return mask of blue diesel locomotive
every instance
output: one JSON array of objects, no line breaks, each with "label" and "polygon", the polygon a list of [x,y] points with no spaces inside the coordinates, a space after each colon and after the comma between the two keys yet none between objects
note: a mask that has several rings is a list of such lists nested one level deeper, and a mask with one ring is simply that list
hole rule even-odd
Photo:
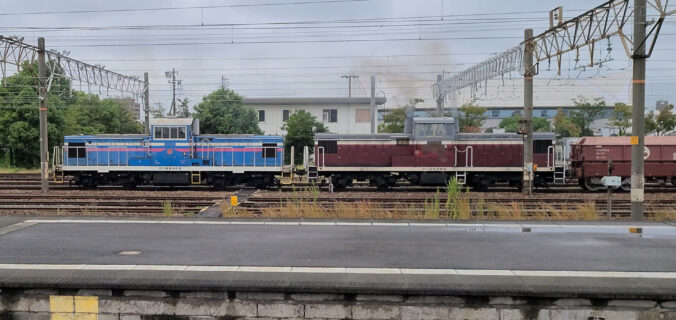
[{"label": "blue diesel locomotive", "polygon": [[73,176],[72,184],[88,187],[95,187],[99,185],[119,185],[130,187],[146,184],[159,185],[178,185],[203,184],[223,187],[245,183],[262,189],[276,183],[276,176],[282,172],[284,167],[284,141],[282,136],[238,135],[199,135],[199,119],[181,118],[154,119],[151,123],[151,135],[134,134],[116,135],[93,135],[65,136],[64,147],[55,147],[53,163],[55,174],[62,176]]}]

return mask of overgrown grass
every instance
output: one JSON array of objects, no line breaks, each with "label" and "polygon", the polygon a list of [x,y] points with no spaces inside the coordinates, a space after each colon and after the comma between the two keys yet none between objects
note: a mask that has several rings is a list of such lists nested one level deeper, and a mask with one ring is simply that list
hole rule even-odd
[{"label": "overgrown grass", "polygon": [[[299,189],[294,188],[292,194],[285,193],[277,206],[267,207],[257,211],[249,211],[243,208],[224,206],[223,212],[225,217],[261,217],[284,218],[323,218],[346,219],[417,219],[436,220],[441,219],[464,220],[561,220],[572,221],[576,220],[593,221],[606,218],[605,213],[598,210],[593,201],[582,204],[548,203],[544,200],[534,205],[525,206],[523,202],[513,201],[506,203],[492,203],[486,200],[473,198],[467,189],[452,178],[448,183],[443,193],[439,188],[432,196],[425,199],[422,204],[401,202],[396,204],[378,202],[366,199],[355,202],[336,201],[326,202],[319,202],[319,188],[315,186]],[[676,210],[670,211],[664,210],[655,214],[654,219],[660,221],[676,221]]]},{"label": "overgrown grass", "polygon": [[32,168],[26,169],[28,168],[8,167],[0,167],[0,173],[40,173],[40,169],[38,168]]},{"label": "overgrown grass", "polygon": [[162,203],[163,215],[166,217],[171,217],[175,215],[175,213],[171,203],[171,201],[167,200]]}]

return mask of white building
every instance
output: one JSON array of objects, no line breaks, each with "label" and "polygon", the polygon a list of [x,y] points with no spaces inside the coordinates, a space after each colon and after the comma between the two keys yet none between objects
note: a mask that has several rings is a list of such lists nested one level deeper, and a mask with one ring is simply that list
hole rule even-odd
[{"label": "white building", "polygon": [[[369,134],[371,129],[370,97],[331,97],[329,98],[243,98],[244,106],[254,109],[258,115],[260,128],[266,134],[274,135],[286,133],[282,130],[283,123],[294,112],[302,110],[311,114],[319,121],[329,128],[329,132],[341,134]],[[383,97],[376,97],[376,106],[383,105],[387,99]]]}]

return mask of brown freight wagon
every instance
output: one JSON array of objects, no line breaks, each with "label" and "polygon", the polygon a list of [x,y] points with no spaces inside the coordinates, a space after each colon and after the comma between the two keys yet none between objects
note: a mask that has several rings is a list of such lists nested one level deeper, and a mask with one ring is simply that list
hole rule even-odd
[{"label": "brown freight wagon", "polygon": [[[623,177],[621,189],[630,190],[631,160],[631,148],[630,137],[584,137],[572,146],[570,160],[571,164],[571,175],[577,179],[582,187],[588,190],[599,190],[604,188],[601,182],[601,178],[608,175],[608,160],[611,159],[614,167],[611,175]],[[676,136],[645,136],[644,158],[645,162],[644,169],[646,181],[652,181],[661,184],[676,183],[676,140]]]}]

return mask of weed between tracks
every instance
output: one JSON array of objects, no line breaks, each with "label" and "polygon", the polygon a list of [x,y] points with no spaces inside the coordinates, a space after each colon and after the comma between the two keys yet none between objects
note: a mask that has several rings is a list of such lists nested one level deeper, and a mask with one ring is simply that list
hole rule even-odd
[{"label": "weed between tracks", "polygon": [[[429,197],[422,204],[401,201],[395,204],[366,199],[359,201],[318,201],[320,193],[318,187],[314,186],[302,189],[294,189],[292,193],[281,197],[278,204],[257,209],[257,210],[240,207],[229,207],[223,210],[223,217],[305,218],[364,219],[420,219],[431,220],[442,219],[465,220],[579,220],[592,221],[607,217],[605,210],[597,208],[595,202],[591,201],[580,204],[549,203],[544,200],[540,203],[531,203],[526,206],[523,202],[514,201],[506,203],[492,203],[484,199],[473,197],[467,188],[459,184],[455,179],[449,181],[443,193],[439,188],[434,195]],[[655,213],[654,219],[660,221],[676,221],[676,210],[662,210]]]}]

